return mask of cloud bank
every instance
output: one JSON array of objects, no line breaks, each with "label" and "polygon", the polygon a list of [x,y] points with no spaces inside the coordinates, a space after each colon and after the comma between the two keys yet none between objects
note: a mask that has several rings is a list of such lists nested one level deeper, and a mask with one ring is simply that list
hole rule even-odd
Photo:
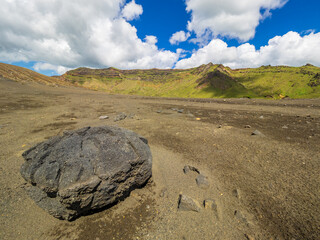
[{"label": "cloud bank", "polygon": [[204,64],[211,62],[216,63],[221,63],[230,67],[233,68],[258,67],[262,65],[278,65],[301,66],[307,63],[311,63],[320,67],[320,33],[309,33],[308,35],[302,36],[298,33],[294,32],[289,32],[282,36],[277,36],[268,41],[268,45],[262,47],[258,50],[255,49],[255,46],[248,43],[243,44],[237,47],[228,47],[227,43],[219,39],[214,39],[206,46],[193,53],[191,57],[186,59],[183,59],[177,62],[176,68],[189,68]]},{"label": "cloud bank", "polygon": [[127,21],[137,18],[143,11],[142,7],[133,1],[125,5],[125,0],[93,0],[89,2],[84,0],[53,0],[49,1],[37,0],[22,1],[18,0],[5,0],[1,2],[0,15],[0,61],[9,62],[23,61],[27,62],[32,61],[41,62],[34,67],[39,70],[60,70],[82,66],[95,67],[101,67],[112,66],[125,69],[134,68],[150,68],[154,67],[165,68],[172,68],[179,57],[178,53],[158,49],[154,40],[152,42],[150,36],[144,41],[138,38],[136,28]]}]

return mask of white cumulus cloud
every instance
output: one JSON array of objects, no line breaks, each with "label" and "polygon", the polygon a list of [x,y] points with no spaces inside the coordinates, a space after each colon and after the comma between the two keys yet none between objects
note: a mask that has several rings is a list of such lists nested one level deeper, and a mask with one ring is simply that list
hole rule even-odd
[{"label": "white cumulus cloud", "polygon": [[143,13],[143,9],[141,5],[137,4],[136,4],[134,0],[131,1],[131,2],[125,5],[122,11],[122,15],[125,19],[129,21],[133,20],[137,18]]},{"label": "white cumulus cloud", "polygon": [[[126,20],[139,16],[141,6],[131,2],[125,6],[125,0],[93,0],[89,1],[83,0],[52,0],[48,1],[38,0],[30,0],[26,1],[18,0],[5,0],[0,3],[0,61],[6,62],[29,61],[41,62],[34,67],[39,70],[50,69],[63,73],[62,69],[68,69],[82,66],[93,67],[107,67],[111,66],[124,69],[135,68],[172,68],[179,57],[179,53],[158,49],[155,39],[151,37],[141,40],[137,35],[137,29]],[[51,65],[44,65],[46,63]]]},{"label": "white cumulus cloud", "polygon": [[157,37],[156,36],[148,35],[145,37],[145,41],[149,44],[151,45],[155,45],[158,41]]},{"label": "white cumulus cloud", "polygon": [[312,32],[307,35],[302,36],[298,33],[294,32],[289,32],[282,36],[277,36],[269,40],[268,45],[262,47],[258,50],[252,45],[248,43],[243,44],[237,47],[230,47],[223,41],[219,39],[214,39],[206,46],[193,53],[190,58],[183,59],[177,62],[176,68],[190,68],[211,62],[216,63],[221,63],[232,68],[254,67],[258,67],[262,65],[278,65],[301,66],[307,63],[309,63],[320,66],[320,33],[314,33]]},{"label": "white cumulus cloud", "polygon": [[187,33],[183,31],[179,31],[175,33],[171,36],[171,37],[169,41],[172,45],[177,44],[181,43],[179,42],[184,42],[190,37],[190,33],[189,32]]},{"label": "white cumulus cloud", "polygon": [[48,63],[36,62],[38,63],[34,64],[33,69],[39,72],[40,71],[52,70],[53,71],[60,75],[64,74],[66,71],[71,70],[71,68],[67,68],[62,66],[59,66]]},{"label": "white cumulus cloud", "polygon": [[205,38],[206,40],[208,34],[212,35],[216,37],[220,35],[225,37],[236,38],[242,41],[246,41],[254,37],[256,28],[261,20],[270,14],[270,10],[282,7],[288,0],[186,0],[186,10],[191,13],[191,21],[188,22],[188,30],[196,33],[198,39]]}]

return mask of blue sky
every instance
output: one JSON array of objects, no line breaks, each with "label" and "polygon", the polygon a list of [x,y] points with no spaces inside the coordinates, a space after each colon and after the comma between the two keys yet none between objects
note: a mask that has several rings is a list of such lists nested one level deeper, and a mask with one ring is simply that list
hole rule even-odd
[{"label": "blue sky", "polygon": [[211,62],[224,64],[233,68],[256,67],[263,65],[282,65],[299,66],[310,63],[320,67],[320,1],[312,0],[208,0],[106,0],[93,0],[89,2],[84,0],[53,0],[49,2],[41,0],[31,0],[27,1],[14,0],[3,2],[0,11],[0,61],[26,67],[47,75],[62,74],[69,69],[84,66],[93,68],[114,67],[124,69],[143,68],[188,68]]}]

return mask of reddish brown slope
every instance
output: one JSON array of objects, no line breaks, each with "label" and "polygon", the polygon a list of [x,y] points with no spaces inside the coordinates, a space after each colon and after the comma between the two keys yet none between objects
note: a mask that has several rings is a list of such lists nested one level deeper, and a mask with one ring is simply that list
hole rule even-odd
[{"label": "reddish brown slope", "polygon": [[25,68],[12,65],[3,63],[0,63],[0,77],[4,78],[18,82],[34,82],[49,85],[53,85],[68,86],[72,85],[71,83],[58,78],[50,77],[41,74]]}]

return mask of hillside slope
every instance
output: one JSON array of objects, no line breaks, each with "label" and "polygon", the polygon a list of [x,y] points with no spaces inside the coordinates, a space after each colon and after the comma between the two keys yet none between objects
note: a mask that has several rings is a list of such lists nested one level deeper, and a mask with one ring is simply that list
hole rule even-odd
[{"label": "hillside slope", "polygon": [[215,65],[210,63],[196,68],[181,70],[173,69],[167,70],[154,69],[146,70],[121,70],[113,68],[101,69],[78,68],[67,72],[62,78],[75,84],[81,86],[91,89],[105,91],[109,93],[127,94],[149,96],[172,97],[191,97],[202,98],[235,97],[272,98],[278,99],[286,97],[295,98],[315,98],[320,97],[320,68],[307,64],[306,66],[298,67],[277,66],[275,67],[267,66],[251,69],[239,69],[233,70],[222,65]]},{"label": "hillside slope", "polygon": [[12,65],[3,63],[0,63],[0,77],[4,78],[18,82],[24,83],[25,82],[32,82],[44,84],[49,85],[53,85],[68,86],[72,85],[72,84],[62,79],[51,77],[46,76],[41,74],[25,68]]}]

